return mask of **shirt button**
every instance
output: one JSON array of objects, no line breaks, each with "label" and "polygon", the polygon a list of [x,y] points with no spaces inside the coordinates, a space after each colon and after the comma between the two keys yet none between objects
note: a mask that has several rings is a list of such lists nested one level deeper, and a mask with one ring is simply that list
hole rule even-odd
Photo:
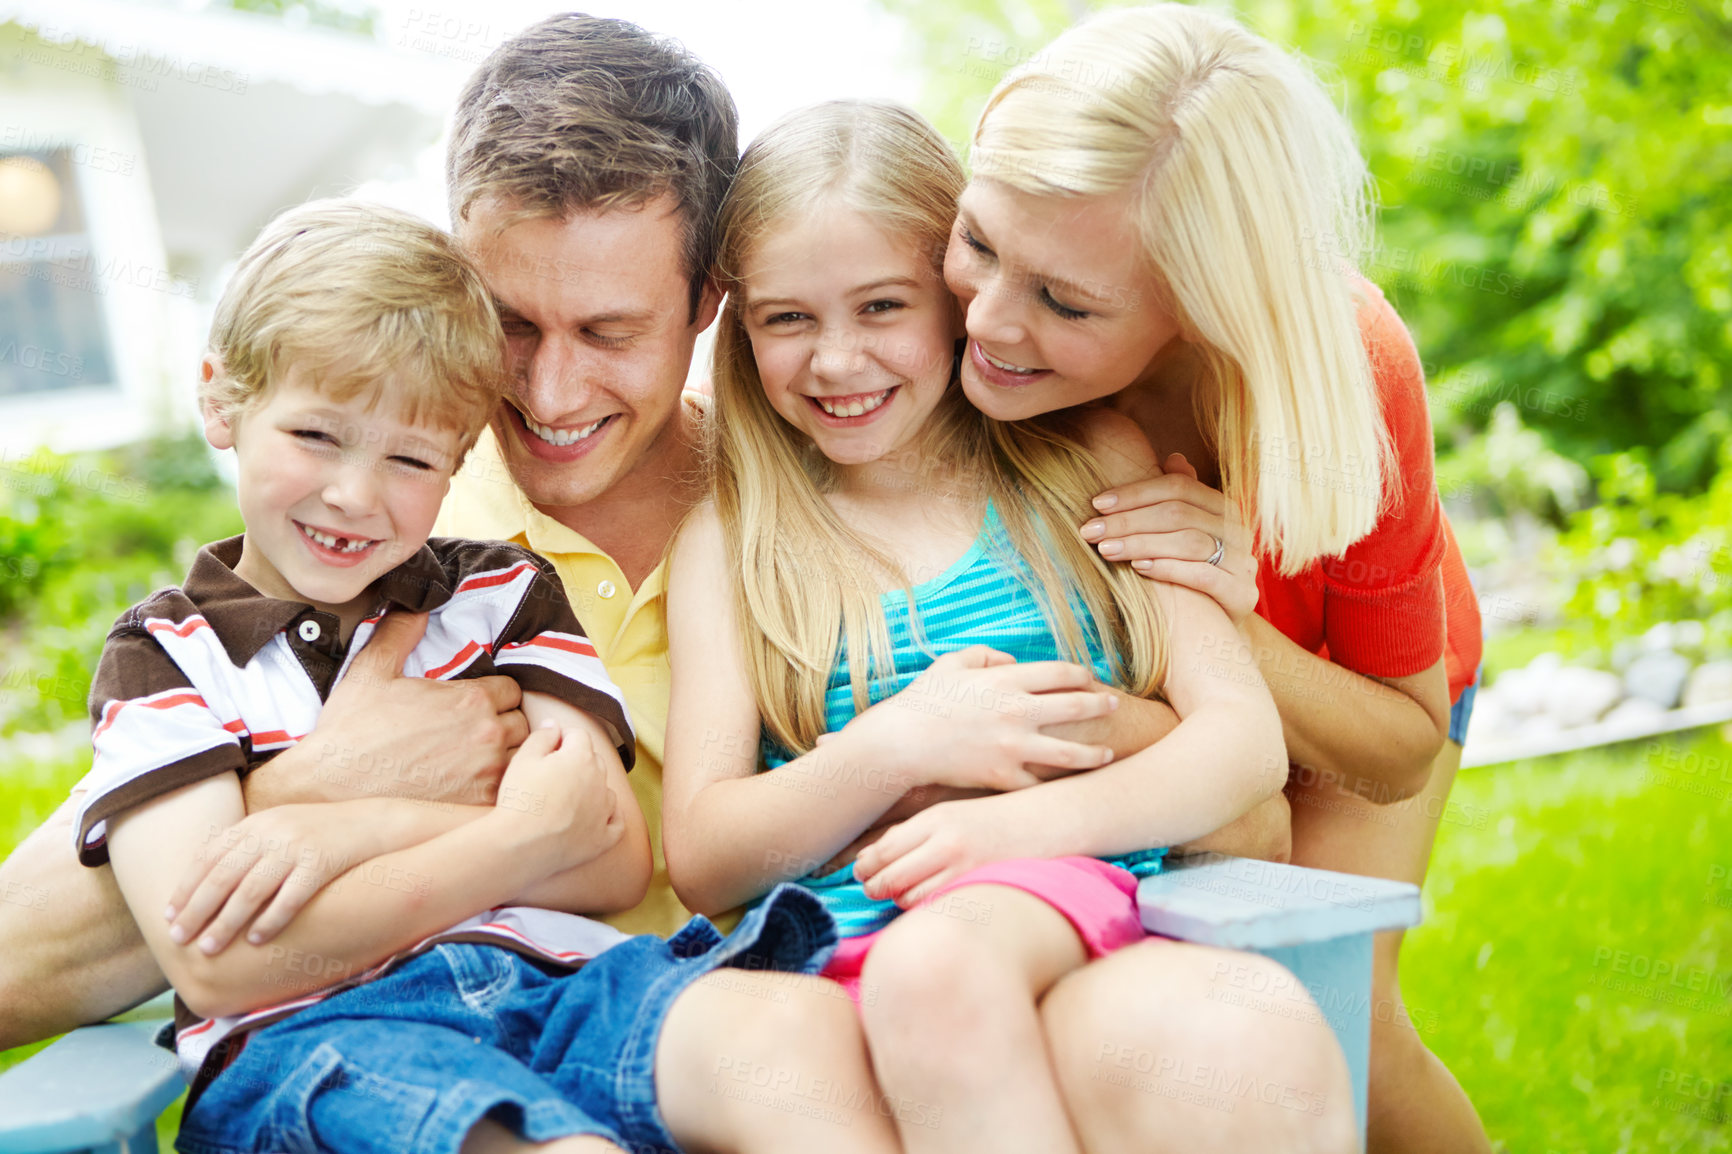
[{"label": "shirt button", "polygon": [[298,628],[298,634],[302,640],[308,643],[315,643],[321,637],[321,627],[317,621],[309,618],[302,621]]},{"label": "shirt button", "polygon": [[616,585],[610,580],[604,580],[599,583],[597,590],[598,594],[604,599],[610,599],[616,594]]}]

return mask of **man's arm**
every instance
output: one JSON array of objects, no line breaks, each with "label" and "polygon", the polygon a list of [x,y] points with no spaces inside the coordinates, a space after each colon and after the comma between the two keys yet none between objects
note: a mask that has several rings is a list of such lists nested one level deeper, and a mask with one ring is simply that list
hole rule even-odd
[{"label": "man's arm", "polygon": [[[221,951],[244,931],[255,946],[276,938],[314,895],[360,863],[419,845],[487,814],[494,806],[466,806],[393,796],[312,803],[293,803],[249,814],[232,827],[212,826],[168,902],[177,911],[173,922],[187,938],[207,938]],[[605,914],[631,909],[643,900],[653,867],[647,827],[609,733],[597,719],[551,694],[524,693],[524,711],[534,723],[586,734],[597,750],[611,800],[606,803],[621,817],[622,833],[619,843],[598,858],[547,879],[512,899],[510,903],[583,914]],[[508,808],[533,808],[544,800],[502,793],[496,804]]]},{"label": "man's arm", "polygon": [[[425,629],[425,615],[390,614],[332,695],[309,737],[249,774],[244,785],[248,812],[291,803],[389,795],[466,800],[476,806],[490,805],[511,750],[528,735],[515,681],[504,676],[445,683],[401,676],[402,664]],[[26,1044],[114,1015],[168,987],[120,894],[110,867],[88,868],[76,861],[72,823],[77,803],[69,799],[0,866],[0,900],[0,920],[0,1049]]]},{"label": "man's arm", "polygon": [[79,864],[74,853],[73,821],[77,798],[68,799],[0,865],[0,1050],[28,1044],[119,1013],[167,989],[167,983],[126,907],[110,868],[90,869]]}]

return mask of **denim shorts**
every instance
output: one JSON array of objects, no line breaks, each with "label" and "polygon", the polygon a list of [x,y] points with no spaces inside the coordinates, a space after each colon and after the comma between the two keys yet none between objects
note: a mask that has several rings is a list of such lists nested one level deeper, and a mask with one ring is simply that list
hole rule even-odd
[{"label": "denim shorts", "polygon": [[574,1135],[599,1135],[636,1154],[679,1154],[655,1100],[654,1063],[660,1032],[673,1002],[693,981],[721,966],[815,973],[826,963],[837,941],[833,921],[815,897],[785,884],[724,939],[706,919],[697,916],[670,940],[644,934],[618,944],[571,973],[490,944],[441,943],[373,982],[342,992],[256,1032],[184,1115],[176,1148],[186,1154],[341,1151],[345,1154],[456,1154],[469,1131],[488,1116],[532,1142]]},{"label": "denim shorts", "polygon": [[1483,673],[1483,665],[1476,670],[1475,678],[1463,691],[1451,709],[1449,723],[1448,740],[1459,745],[1464,745],[1476,695]]}]

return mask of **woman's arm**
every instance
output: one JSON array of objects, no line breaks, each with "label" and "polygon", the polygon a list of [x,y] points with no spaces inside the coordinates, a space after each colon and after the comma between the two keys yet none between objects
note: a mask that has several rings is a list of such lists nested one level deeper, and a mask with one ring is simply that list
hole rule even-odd
[{"label": "woman's arm", "polygon": [[[1052,661],[1020,665],[980,647],[945,655],[903,692],[863,713],[816,749],[774,770],[758,773],[760,725],[728,587],[716,578],[728,566],[721,529],[712,508],[694,511],[676,542],[669,573],[668,618],[672,683],[663,784],[663,832],[670,879],[682,903],[699,912],[719,912],[753,899],[784,880],[810,873],[837,855],[913,788],[931,784],[1008,789],[1037,783],[1025,762],[1079,769],[1101,765],[1111,751],[1043,735],[1036,723],[1063,724],[1104,715],[1114,699],[1087,689],[1092,680],[1082,667]],[[985,699],[998,708],[976,708]]]},{"label": "woman's arm", "polygon": [[[1173,843],[1174,852],[1221,852],[1284,860],[1290,852],[1291,835],[1290,814],[1279,786],[1230,820],[1194,838]],[[1133,419],[1104,407],[1083,413],[1081,427],[1086,444],[1109,484],[1123,484],[1160,476],[1164,473],[1148,440]],[[1191,692],[1207,702],[1213,695],[1208,681],[1193,687],[1186,679],[1192,671],[1174,663],[1206,643],[1203,639],[1218,636],[1231,647],[1228,657],[1242,667],[1248,654],[1230,634],[1220,631],[1222,613],[1182,596],[1175,602],[1162,601],[1161,607],[1169,629],[1168,694]],[[1125,737],[1145,739],[1133,749],[1118,751],[1123,758],[1148,748],[1171,734],[1181,724],[1179,712],[1164,702],[1145,702],[1161,712],[1137,711],[1138,725],[1124,725]],[[1267,694],[1258,692],[1246,681],[1240,681],[1235,689],[1247,693],[1248,704],[1261,711]],[[1181,679],[1177,687],[1171,682],[1175,673]]]},{"label": "woman's arm", "polygon": [[[1256,559],[1249,549],[1249,534],[1231,517],[1222,493],[1201,483],[1181,456],[1173,455],[1164,475],[1120,484],[1103,494],[1113,511],[1085,525],[1084,536],[1102,546],[1117,543],[1116,557],[1132,560],[1146,576],[1195,588],[1220,602],[1252,643],[1256,662],[1280,710],[1290,755],[1296,763],[1333,775],[1349,789],[1380,803],[1410,798],[1422,788],[1446,737],[1449,706],[1443,663],[1411,676],[1382,680],[1366,677],[1306,651],[1253,611],[1258,599]],[[1211,566],[1203,561],[1217,537],[1226,544],[1221,563]]]},{"label": "woman's arm", "polygon": [[1263,618],[1252,615],[1244,629],[1256,655],[1257,664],[1280,709],[1289,756],[1295,764],[1333,775],[1342,788],[1378,804],[1405,800],[1424,788],[1433,761],[1446,741],[1450,706],[1444,660],[1413,676],[1380,680],[1366,677],[1305,651]]},{"label": "woman's arm", "polygon": [[[1287,762],[1278,713],[1243,638],[1216,600],[1176,584],[1139,582],[1142,593],[1155,599],[1168,636],[1164,688],[1180,723],[1158,741],[1108,767],[1017,793],[938,805],[895,828],[861,853],[855,869],[872,895],[911,904],[951,878],[986,861],[1012,856],[1110,856],[1158,846],[1180,845],[1227,828],[1279,792],[1286,779]],[[1082,414],[1082,438],[1111,482],[1154,471],[1153,454],[1140,430],[1127,418],[1103,409]]]}]

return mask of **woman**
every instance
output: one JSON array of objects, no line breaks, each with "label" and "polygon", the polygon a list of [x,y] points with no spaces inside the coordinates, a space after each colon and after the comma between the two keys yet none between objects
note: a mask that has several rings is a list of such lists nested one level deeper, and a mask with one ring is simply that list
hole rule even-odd
[{"label": "woman", "polygon": [[[968,312],[963,384],[972,402],[1005,421],[1100,402],[1136,420],[1167,465],[1166,475],[1105,492],[1081,532],[1107,557],[1214,596],[1251,643],[1280,709],[1290,758],[1294,862],[1420,883],[1456,766],[1479,657],[1478,617],[1462,562],[1437,498],[1423,378],[1410,337],[1382,295],[1353,271],[1370,238],[1366,171],[1346,122],[1302,65],[1228,20],[1190,7],[1167,5],[1110,13],[1072,31],[999,83],[976,127],[973,173],[947,253],[946,279]],[[1377,943],[1370,1095],[1370,1150],[1490,1150],[1475,1112],[1453,1077],[1419,1040],[1401,1003],[1396,970],[1399,933]],[[1141,945],[1084,969],[1049,996],[1048,1029],[1058,1038],[1090,1033],[1066,1017],[1121,1026],[1133,993],[1161,985],[1174,963],[1157,945]],[[1072,1111],[1139,1115],[1140,1105],[1072,1086]]]}]

